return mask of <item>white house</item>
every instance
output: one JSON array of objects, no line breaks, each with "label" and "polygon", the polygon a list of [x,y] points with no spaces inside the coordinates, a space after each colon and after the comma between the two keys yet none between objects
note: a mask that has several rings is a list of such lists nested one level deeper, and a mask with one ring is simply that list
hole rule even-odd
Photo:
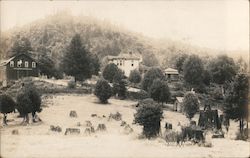
[{"label": "white house", "polygon": [[117,56],[109,56],[107,57],[109,62],[109,63],[113,63],[117,65],[118,67],[119,68],[124,72],[125,76],[129,77],[131,71],[137,69],[138,71],[139,67],[139,63],[141,62],[141,57],[135,55],[131,52],[128,54],[121,54]]}]

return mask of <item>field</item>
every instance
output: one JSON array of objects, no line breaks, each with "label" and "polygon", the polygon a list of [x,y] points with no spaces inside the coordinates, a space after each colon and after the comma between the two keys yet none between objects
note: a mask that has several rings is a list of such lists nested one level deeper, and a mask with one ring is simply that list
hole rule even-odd
[{"label": "field", "polygon": [[[162,139],[158,138],[153,140],[141,139],[138,138],[141,133],[142,127],[132,124],[135,111],[134,106],[136,102],[125,100],[110,99],[108,104],[104,105],[100,104],[94,95],[73,95],[59,94],[53,96],[46,100],[46,107],[44,107],[42,112],[37,114],[43,121],[39,123],[31,123],[26,126],[20,125],[22,118],[17,118],[18,113],[13,113],[8,116],[9,122],[9,126],[1,127],[1,157],[8,157],[26,158],[31,157],[82,157],[168,157],[249,157],[249,142],[233,140],[238,123],[231,122],[229,132],[224,139],[210,139],[213,147],[201,147],[194,145],[187,144],[180,147],[173,144],[169,145]],[[173,123],[174,129],[179,121],[182,125],[189,122],[183,114],[170,111],[164,111],[164,118],[162,121],[162,132],[164,132],[163,125],[166,121]],[[108,121],[108,117],[110,113],[115,113],[119,111],[122,115],[122,120],[126,121],[132,127],[134,131],[129,134],[124,133],[124,127],[120,126],[121,122],[113,120]],[[97,132],[89,136],[84,133],[86,120],[91,121],[95,128],[100,123],[104,123],[107,128],[107,132]],[[64,135],[65,129],[70,127],[75,128],[79,128],[82,132],[78,135]],[[50,131],[50,125],[63,127],[61,133]],[[78,117],[72,119],[69,115],[71,110],[76,110]],[[14,135],[11,134],[14,129],[18,129],[19,135]],[[97,114],[97,117],[91,117],[91,114]],[[195,116],[195,121],[199,116]],[[81,126],[77,126],[80,122]],[[2,122],[2,117],[0,121]]]}]

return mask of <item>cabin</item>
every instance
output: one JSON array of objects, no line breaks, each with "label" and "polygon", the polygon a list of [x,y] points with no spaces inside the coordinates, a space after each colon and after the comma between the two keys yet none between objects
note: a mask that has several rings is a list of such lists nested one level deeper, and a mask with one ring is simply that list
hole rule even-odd
[{"label": "cabin", "polygon": [[31,57],[27,54],[18,54],[6,60],[1,61],[0,64],[0,83],[1,81],[4,85],[5,84],[9,81],[13,80],[17,80],[24,77],[31,77],[29,76],[37,77],[39,73],[39,70],[37,66],[37,62]]},{"label": "cabin", "polygon": [[164,70],[164,73],[167,80],[171,81],[175,81],[179,79],[179,74],[178,70],[172,68],[168,68]]},{"label": "cabin", "polygon": [[139,70],[139,65],[141,61],[141,58],[140,57],[135,55],[131,52],[128,54],[126,54],[124,53],[117,56],[107,56],[108,62],[109,63],[113,63],[117,65],[117,67],[123,71],[125,76],[128,77],[129,77],[131,71],[136,69]]}]

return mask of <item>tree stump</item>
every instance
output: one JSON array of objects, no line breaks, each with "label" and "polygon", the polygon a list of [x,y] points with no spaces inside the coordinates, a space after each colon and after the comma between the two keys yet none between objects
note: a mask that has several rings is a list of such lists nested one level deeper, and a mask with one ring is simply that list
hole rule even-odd
[{"label": "tree stump", "polygon": [[98,124],[97,131],[106,131],[106,125],[104,124]]}]

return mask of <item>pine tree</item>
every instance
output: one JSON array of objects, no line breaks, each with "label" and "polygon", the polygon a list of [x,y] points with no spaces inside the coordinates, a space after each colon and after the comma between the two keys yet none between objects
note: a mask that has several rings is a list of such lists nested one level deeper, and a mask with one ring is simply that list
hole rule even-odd
[{"label": "pine tree", "polygon": [[75,81],[83,81],[89,78],[91,78],[92,74],[96,74],[96,72],[99,66],[99,63],[95,61],[93,65],[92,60],[92,59],[89,52],[88,52],[82,44],[81,41],[80,35],[78,34],[76,34],[72,39],[70,44],[63,59],[62,68],[64,72],[68,75],[73,76],[75,77]]},{"label": "pine tree", "polygon": [[[102,74],[104,79],[108,80],[111,84],[114,80],[115,75],[119,75],[120,71],[119,73],[119,68],[113,63],[109,64],[104,68],[104,69]],[[117,76],[115,77],[119,77],[121,76]]]},{"label": "pine tree", "polygon": [[193,92],[189,92],[185,94],[183,102],[183,109],[186,115],[186,117],[190,119],[190,121],[197,112],[198,112],[199,108],[199,103],[198,98]]}]

